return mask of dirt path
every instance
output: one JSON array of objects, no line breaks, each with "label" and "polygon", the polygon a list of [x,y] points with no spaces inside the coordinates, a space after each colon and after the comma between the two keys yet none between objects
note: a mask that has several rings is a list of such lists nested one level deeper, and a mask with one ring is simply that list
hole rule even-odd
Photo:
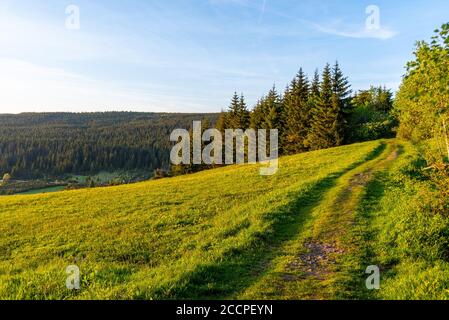
[{"label": "dirt path", "polygon": [[276,262],[277,265],[273,266],[274,271],[263,280],[258,290],[264,298],[275,297],[279,299],[331,299],[336,297],[341,288],[338,284],[338,274],[344,257],[352,255],[358,249],[347,240],[349,230],[354,227],[357,208],[366,186],[373,178],[376,173],[387,168],[398,156],[398,147],[389,142],[387,147],[383,153],[376,158],[365,163],[361,166],[350,171],[340,178],[336,186],[327,192],[325,199],[312,211],[312,218],[298,237],[284,248],[283,258]]},{"label": "dirt path", "polygon": [[332,275],[338,267],[337,265],[340,255],[350,254],[353,249],[346,244],[344,240],[345,236],[354,223],[357,206],[366,186],[372,179],[375,173],[386,168],[390,162],[394,161],[398,156],[398,149],[394,148],[392,152],[390,148],[387,158],[384,156],[369,162],[362,172],[354,173],[349,172],[348,175],[351,176],[345,187],[341,188],[330,209],[320,218],[315,226],[313,236],[304,245],[306,252],[298,255],[298,260],[296,266],[301,269],[299,270],[303,275],[303,279],[307,279],[318,282],[314,287],[322,288],[318,291],[313,290],[309,293],[308,298],[316,299],[325,298],[331,298],[333,294],[332,283],[333,285]]}]

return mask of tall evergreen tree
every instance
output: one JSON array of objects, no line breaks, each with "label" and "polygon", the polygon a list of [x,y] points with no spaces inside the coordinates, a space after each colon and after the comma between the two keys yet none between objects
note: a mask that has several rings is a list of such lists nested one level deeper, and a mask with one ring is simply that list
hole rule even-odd
[{"label": "tall evergreen tree", "polygon": [[264,127],[265,118],[266,110],[265,97],[263,97],[259,100],[258,100],[252,111],[250,115],[250,128],[256,129]]},{"label": "tall evergreen tree", "polygon": [[340,68],[338,61],[334,65],[332,72],[332,80],[333,102],[333,107],[334,111],[338,116],[336,124],[336,133],[335,137],[338,146],[345,140],[345,136],[347,136],[347,124],[352,110],[352,106],[350,96],[352,92],[347,77],[344,76],[342,71]]},{"label": "tall evergreen tree", "polygon": [[334,93],[333,88],[332,73],[330,65],[328,64],[324,67],[320,88],[320,94],[312,111],[312,119],[311,128],[306,141],[306,145],[312,150],[328,148],[340,145],[341,142],[338,131],[339,121],[339,116],[335,109]]},{"label": "tall evergreen tree", "polygon": [[240,97],[239,121],[241,126],[240,129],[245,129],[249,128],[250,122],[250,111],[249,111],[243,95],[243,93]]},{"label": "tall evergreen tree", "polygon": [[262,97],[257,103],[252,112],[250,118],[250,127],[254,129],[277,129],[281,131],[283,128],[283,102],[282,98],[279,94],[274,86],[270,90],[267,95]]},{"label": "tall evergreen tree", "polygon": [[[229,129],[245,129],[249,127],[249,121],[250,117],[248,109],[243,94],[239,96],[236,92],[235,92],[231,100],[231,104],[230,105],[226,116],[225,117],[225,122]],[[223,121],[223,119],[219,121]]]},{"label": "tall evergreen tree", "polygon": [[284,96],[284,110],[285,118],[284,122],[285,126],[283,137],[283,141],[284,151],[289,154],[301,152],[306,150],[304,142],[307,136],[310,126],[310,110],[308,102],[309,94],[309,83],[302,69],[300,70],[287,89]]},{"label": "tall evergreen tree", "polygon": [[240,106],[241,106],[240,102],[240,98],[237,93],[238,92],[234,92],[234,94],[232,98],[231,97],[231,102],[228,108],[227,115],[227,125],[230,127],[227,129],[233,128],[237,128],[239,124]]},{"label": "tall evergreen tree", "polygon": [[283,102],[281,97],[277,91],[275,86],[269,91],[264,101],[266,113],[264,121],[264,129],[278,129],[281,135],[283,128],[283,121],[282,117],[283,109]]},{"label": "tall evergreen tree", "polygon": [[318,98],[320,94],[320,78],[318,70],[316,68],[314,75],[311,85],[310,89],[310,93],[309,98]]}]

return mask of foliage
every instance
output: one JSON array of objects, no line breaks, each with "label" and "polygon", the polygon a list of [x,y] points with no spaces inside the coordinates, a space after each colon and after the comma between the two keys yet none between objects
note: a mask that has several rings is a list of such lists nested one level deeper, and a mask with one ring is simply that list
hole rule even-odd
[{"label": "foliage", "polygon": [[449,123],[449,23],[443,25],[440,30],[435,30],[436,34],[430,43],[422,41],[418,43],[414,53],[415,59],[407,64],[407,72],[396,98],[395,107],[399,118],[400,124],[398,133],[400,137],[411,140],[416,143],[426,143],[426,159],[430,164],[443,162],[449,151],[445,144],[448,132],[444,125]]},{"label": "foliage", "polygon": [[392,91],[383,87],[372,87],[368,90],[361,90],[352,99],[353,110],[349,118],[348,142],[376,140],[382,138],[393,138],[395,135],[395,129],[397,126],[397,122],[392,112],[393,104],[393,96]]},{"label": "foliage", "polygon": [[302,152],[308,150],[304,143],[304,137],[306,137],[310,129],[311,114],[309,109],[310,105],[308,102],[309,100],[309,86],[308,79],[301,68],[296,77],[295,77],[287,88],[284,95],[284,118],[285,129],[282,143],[285,149],[285,153],[292,154]]},{"label": "foliage", "polygon": [[[310,150],[315,150],[334,147],[342,144],[344,139],[343,132],[344,128],[343,107],[345,104],[342,100],[342,96],[346,96],[346,83],[341,82],[342,78],[338,65],[338,63],[332,72],[330,65],[327,63],[323,71],[320,87],[320,93],[316,103],[312,109],[311,127],[305,141]],[[340,87],[342,85],[345,87]]]}]

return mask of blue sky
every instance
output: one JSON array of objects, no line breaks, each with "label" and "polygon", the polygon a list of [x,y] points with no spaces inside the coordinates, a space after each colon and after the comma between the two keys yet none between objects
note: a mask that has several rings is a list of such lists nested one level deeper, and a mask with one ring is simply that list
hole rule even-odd
[{"label": "blue sky", "polygon": [[[98,0],[45,0],[0,0],[0,113],[12,113],[36,111],[104,111],[109,110],[191,112],[215,112],[226,107],[233,92],[243,92],[251,105],[274,84],[282,90],[301,66],[309,74],[326,63],[338,60],[356,90],[375,85],[386,85],[396,90],[401,80],[405,63],[410,60],[415,41],[430,38],[434,29],[449,21],[449,0],[374,1],[334,0],[325,1],[299,0],[132,0],[128,1]],[[80,30],[71,30],[66,27],[67,5],[76,5],[80,11]],[[365,11],[369,5],[376,5],[380,11],[380,25],[373,29],[367,29],[366,22],[370,14]]]}]

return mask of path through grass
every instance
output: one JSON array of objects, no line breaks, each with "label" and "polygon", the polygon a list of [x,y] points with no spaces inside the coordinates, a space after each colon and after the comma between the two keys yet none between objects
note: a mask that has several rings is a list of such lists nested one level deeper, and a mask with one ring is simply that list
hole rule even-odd
[{"label": "path through grass", "polygon": [[271,262],[271,266],[264,276],[252,285],[244,290],[239,297],[247,299],[259,298],[266,299],[328,299],[360,297],[360,282],[356,282],[363,276],[364,269],[360,265],[359,253],[363,251],[360,247],[366,243],[354,241],[353,234],[353,229],[358,227],[355,223],[356,217],[356,211],[367,184],[376,172],[383,170],[397,157],[398,149],[394,142],[390,141],[385,149],[379,154],[364,163],[349,170],[336,179],[332,188],[327,188],[324,195],[317,205],[311,208],[302,227],[293,239],[284,243],[275,259]]}]

